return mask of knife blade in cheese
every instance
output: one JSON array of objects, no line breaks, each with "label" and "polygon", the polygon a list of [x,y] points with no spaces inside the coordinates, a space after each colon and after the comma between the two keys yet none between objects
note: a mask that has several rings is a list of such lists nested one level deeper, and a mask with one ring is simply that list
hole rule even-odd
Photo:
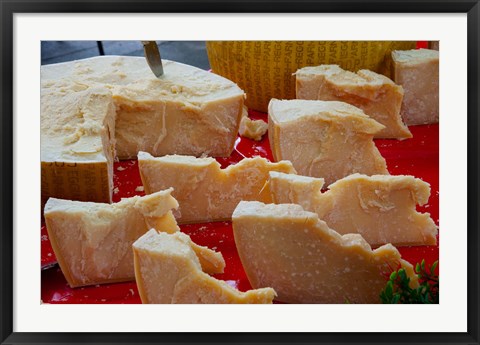
[{"label": "knife blade in cheese", "polygon": [[139,151],[147,151],[154,155],[179,154],[199,156],[203,154],[226,157],[231,154],[241,118],[244,100],[244,92],[234,83],[218,75],[187,65],[163,59],[164,75],[158,79],[151,72],[144,57],[101,56],[87,59],[41,66],[41,81],[69,80],[92,87],[100,87],[108,89],[112,94],[116,110],[116,121],[115,128],[117,156],[121,159],[135,158]]}]

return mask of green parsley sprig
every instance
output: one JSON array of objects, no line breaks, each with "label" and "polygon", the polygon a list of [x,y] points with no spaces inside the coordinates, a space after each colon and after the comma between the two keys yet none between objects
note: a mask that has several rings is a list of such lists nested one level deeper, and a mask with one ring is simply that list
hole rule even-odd
[{"label": "green parsley sprig", "polygon": [[416,263],[415,272],[419,279],[419,286],[416,288],[410,288],[410,279],[407,275],[405,269],[401,268],[396,271],[392,272],[386,285],[380,296],[382,303],[387,304],[439,304],[439,277],[435,272],[438,265],[438,261],[435,261],[432,266],[428,269],[425,264],[425,260],[422,260],[421,264]]}]

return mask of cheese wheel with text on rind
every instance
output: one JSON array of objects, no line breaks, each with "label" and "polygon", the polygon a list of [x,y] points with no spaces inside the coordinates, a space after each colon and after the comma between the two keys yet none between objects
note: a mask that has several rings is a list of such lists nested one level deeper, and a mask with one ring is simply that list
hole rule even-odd
[{"label": "cheese wheel with text on rind", "polygon": [[413,49],[417,46],[415,41],[211,41],[206,43],[209,61],[213,72],[229,79],[238,84],[247,94],[246,104],[249,108],[266,113],[268,104],[271,98],[286,99],[295,99],[295,71],[303,67],[325,64],[337,64],[344,69],[356,72],[361,69],[367,69],[390,76],[389,66],[384,63],[384,58],[389,55],[392,50],[404,50]]}]

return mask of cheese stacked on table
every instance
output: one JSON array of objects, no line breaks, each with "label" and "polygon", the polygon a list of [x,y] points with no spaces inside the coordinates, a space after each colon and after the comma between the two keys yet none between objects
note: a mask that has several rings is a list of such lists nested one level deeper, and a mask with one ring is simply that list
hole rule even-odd
[{"label": "cheese stacked on table", "polygon": [[[389,177],[385,161],[372,141],[374,137],[406,139],[412,135],[399,117],[403,90],[389,79],[368,71],[346,72],[335,66],[302,69],[297,74],[297,96],[313,100],[270,100],[268,134],[276,164],[259,157],[245,159],[223,170],[216,160],[207,156],[230,156],[242,117],[244,94],[235,84],[216,75],[174,62],[164,61],[165,75],[158,79],[153,76],[143,58],[104,57],[42,67],[42,197],[55,195],[61,198],[111,202],[113,160],[138,157],[141,177],[148,197],[125,199],[114,205],[85,203],[50,198],[45,209],[48,230],[61,267],[71,286],[77,286],[132,279],[134,271],[143,303],[271,303],[277,293],[280,301],[298,303],[377,303],[390,268],[404,267],[415,286],[413,269],[391,244],[436,244],[437,228],[428,215],[415,213],[415,205],[427,203],[429,186],[414,177]],[[178,233],[178,223],[232,220],[236,245],[251,284],[256,290],[242,293],[206,274],[223,272],[225,262],[220,254],[194,244],[188,236]],[[258,128],[245,122],[240,132],[259,140],[266,125]],[[320,193],[324,183],[332,186],[328,192]],[[372,251],[370,245],[383,246]]]}]

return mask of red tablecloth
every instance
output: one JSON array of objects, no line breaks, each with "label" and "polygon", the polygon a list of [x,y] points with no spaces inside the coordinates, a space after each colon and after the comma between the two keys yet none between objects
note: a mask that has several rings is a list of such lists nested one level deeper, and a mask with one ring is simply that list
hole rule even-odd
[{"label": "red tablecloth", "polygon": [[[438,225],[439,219],[439,125],[426,125],[409,127],[414,137],[403,141],[393,140],[375,140],[376,144],[387,163],[389,172],[393,175],[403,174],[416,176],[429,183],[431,187],[431,194],[428,204],[417,209],[422,212],[429,212],[432,218]],[[69,288],[61,271],[56,262],[55,256],[51,248],[45,227],[42,225],[41,234],[42,238],[41,259],[42,268],[41,295],[43,303],[141,303],[135,282],[100,285],[75,289]],[[233,286],[243,291],[251,288],[241,264],[236,249],[230,222],[211,223],[186,225],[181,226],[181,230],[191,236],[193,241],[221,252],[225,258],[226,264],[225,272],[214,277],[226,281]],[[115,163],[115,170],[114,182],[115,190],[113,201],[117,203],[121,198],[145,194],[135,190],[142,185],[136,160]],[[237,140],[234,151],[230,157],[217,159],[223,167],[239,161],[244,157],[261,156],[273,161],[267,135],[259,143],[241,136]],[[425,258],[428,265],[439,259],[439,246],[423,246],[421,247],[404,247],[398,248],[404,259],[414,264]],[[266,114],[251,112],[250,116],[255,119],[262,119],[266,121]]]}]

